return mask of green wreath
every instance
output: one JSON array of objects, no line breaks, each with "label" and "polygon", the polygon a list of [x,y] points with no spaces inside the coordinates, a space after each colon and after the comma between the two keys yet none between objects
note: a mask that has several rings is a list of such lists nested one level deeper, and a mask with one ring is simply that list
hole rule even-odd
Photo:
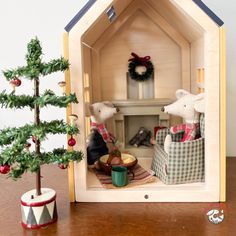
[{"label": "green wreath", "polygon": [[[154,70],[154,67],[151,61],[149,60],[151,59],[150,56],[143,57],[139,57],[137,54],[133,53],[130,54],[134,57],[128,60],[130,61],[128,68],[128,71],[131,78],[132,79],[141,82],[145,81],[151,78],[152,75]],[[136,67],[140,66],[145,66],[146,68],[145,72],[143,72],[142,74],[136,73]]]}]

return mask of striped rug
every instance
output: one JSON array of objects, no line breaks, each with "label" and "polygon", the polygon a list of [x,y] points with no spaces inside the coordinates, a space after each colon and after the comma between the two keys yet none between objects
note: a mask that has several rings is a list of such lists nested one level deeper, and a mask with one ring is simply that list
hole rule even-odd
[{"label": "striped rug", "polygon": [[144,168],[137,164],[134,168],[133,171],[134,175],[134,179],[132,174],[129,174],[129,184],[123,187],[117,187],[113,185],[112,184],[112,180],[111,176],[104,174],[104,172],[96,171],[96,170],[94,171],[97,177],[101,183],[103,187],[108,189],[121,188],[128,188],[134,186],[141,185],[157,181],[157,178],[147,171]]}]

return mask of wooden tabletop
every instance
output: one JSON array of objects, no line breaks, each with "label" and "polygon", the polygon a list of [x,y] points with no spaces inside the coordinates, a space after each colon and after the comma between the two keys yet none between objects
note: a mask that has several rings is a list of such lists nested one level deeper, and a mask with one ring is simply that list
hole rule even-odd
[{"label": "wooden tabletop", "polygon": [[21,218],[20,209],[20,198],[23,193],[34,188],[35,177],[28,174],[18,181],[14,182],[0,174],[0,236],[26,236],[38,235],[79,236],[87,235],[92,236],[108,235],[111,236],[121,235],[136,236],[140,235],[145,236],[159,235],[164,236],[168,235],[173,236],[181,235],[212,236],[232,236],[236,235],[236,158],[227,158],[227,203],[220,206],[225,210],[225,220],[220,225],[215,225],[209,222],[205,213],[220,204],[200,203],[70,203],[68,201],[67,171],[59,169],[57,166],[46,166],[42,168],[43,181],[42,186],[52,188],[57,191],[57,202],[59,218],[58,222],[44,229],[36,230],[26,230],[22,228],[20,222]]}]

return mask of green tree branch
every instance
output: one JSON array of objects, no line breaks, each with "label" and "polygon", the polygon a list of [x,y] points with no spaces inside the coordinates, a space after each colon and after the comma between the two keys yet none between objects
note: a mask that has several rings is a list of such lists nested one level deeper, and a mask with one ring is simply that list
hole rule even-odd
[{"label": "green tree branch", "polygon": [[15,95],[14,91],[9,94],[7,94],[4,90],[0,95],[0,103],[3,107],[20,109],[24,107],[29,107],[29,108],[33,109],[35,105],[39,105],[41,108],[50,105],[62,108],[66,108],[70,103],[78,103],[77,99],[75,94],[71,94],[62,96],[56,96],[53,91],[47,90],[41,96],[37,98],[33,96],[25,95]]}]

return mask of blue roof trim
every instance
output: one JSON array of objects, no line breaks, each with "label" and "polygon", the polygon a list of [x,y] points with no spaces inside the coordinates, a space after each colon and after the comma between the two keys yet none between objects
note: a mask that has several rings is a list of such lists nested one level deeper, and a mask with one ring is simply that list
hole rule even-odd
[{"label": "blue roof trim", "polygon": [[221,26],[225,23],[211,10],[200,0],[191,0],[195,3],[211,18],[214,22],[220,26]]},{"label": "blue roof trim", "polygon": [[68,33],[74,26],[85,14],[92,6],[96,1],[97,0],[89,0],[85,5],[74,17],[66,26],[65,29]]},{"label": "blue roof trim", "polygon": [[[89,0],[86,4],[75,16],[67,25],[65,28],[65,29],[68,33],[74,26],[85,14],[93,5],[96,1],[97,0]],[[191,0],[200,7],[214,22],[220,26],[221,26],[225,23],[212,11],[200,0]]]}]

